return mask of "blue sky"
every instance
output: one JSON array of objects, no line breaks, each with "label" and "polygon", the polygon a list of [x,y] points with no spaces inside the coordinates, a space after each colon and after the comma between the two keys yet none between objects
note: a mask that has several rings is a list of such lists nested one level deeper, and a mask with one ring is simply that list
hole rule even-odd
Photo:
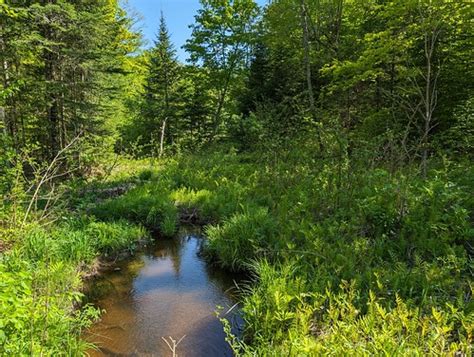
[{"label": "blue sky", "polygon": [[[130,12],[138,14],[141,18],[137,25],[142,32],[149,46],[152,44],[158,29],[160,14],[161,9],[164,13],[168,27],[180,61],[184,62],[187,57],[186,53],[181,47],[190,36],[191,32],[188,26],[194,22],[194,16],[200,7],[199,0],[125,0],[125,8]],[[263,5],[269,0],[257,0],[257,3]]]}]

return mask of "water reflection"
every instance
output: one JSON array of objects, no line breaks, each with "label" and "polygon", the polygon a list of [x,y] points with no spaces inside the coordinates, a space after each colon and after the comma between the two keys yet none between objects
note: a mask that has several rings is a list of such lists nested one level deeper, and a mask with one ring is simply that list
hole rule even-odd
[{"label": "water reflection", "polygon": [[[231,356],[232,352],[225,341],[225,336],[220,322],[215,315],[216,307],[221,305],[226,311],[236,302],[234,276],[220,270],[210,269],[198,254],[203,240],[190,232],[183,232],[180,237],[172,240],[159,240],[152,248],[128,261],[117,265],[120,270],[109,272],[93,283],[91,293],[96,304],[106,311],[101,320],[88,333],[87,340],[94,342],[100,347],[100,351],[90,351],[90,356],[170,356],[171,352],[161,337],[170,336],[177,340],[186,335],[177,350],[180,356]],[[230,317],[239,325],[241,320],[235,315]]]}]

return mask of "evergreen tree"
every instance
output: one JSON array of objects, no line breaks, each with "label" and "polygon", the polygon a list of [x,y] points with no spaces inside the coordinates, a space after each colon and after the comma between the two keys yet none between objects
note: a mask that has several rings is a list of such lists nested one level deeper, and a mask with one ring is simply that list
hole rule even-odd
[{"label": "evergreen tree", "polygon": [[15,2],[0,8],[0,54],[1,58],[0,75],[2,82],[0,90],[0,114],[4,127],[3,134],[9,137],[18,152],[29,146],[37,160],[51,159],[75,137],[80,134],[92,144],[94,137],[107,133],[109,113],[114,109],[106,105],[112,97],[122,94],[118,76],[124,76],[124,66],[128,54],[136,49],[138,36],[130,31],[130,21],[116,0],[82,0],[74,2],[63,0]]},{"label": "evergreen tree", "polygon": [[164,142],[172,144],[176,133],[173,131],[177,124],[176,107],[177,103],[176,86],[178,79],[178,70],[179,68],[176,56],[176,52],[171,42],[165,19],[163,13],[161,15],[158,35],[154,47],[150,50],[149,55],[148,74],[146,80],[145,89],[144,106],[142,114],[152,142],[160,142],[160,156],[163,152]]}]

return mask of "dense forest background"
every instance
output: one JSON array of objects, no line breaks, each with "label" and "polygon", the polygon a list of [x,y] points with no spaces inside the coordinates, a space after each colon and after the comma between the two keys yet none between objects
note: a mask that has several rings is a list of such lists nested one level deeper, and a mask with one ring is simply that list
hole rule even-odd
[{"label": "dense forest background", "polygon": [[205,1],[192,26],[193,34],[185,46],[191,57],[190,64],[179,63],[163,17],[154,47],[144,52],[139,50],[140,36],[131,30],[133,20],[114,1],[46,2],[17,2],[2,5],[2,109],[3,141],[17,153],[26,149],[37,160],[51,159],[76,136],[87,137],[90,146],[104,145],[117,151],[143,155],[157,154],[164,126],[163,149],[170,153],[199,148],[216,141],[233,140],[243,151],[267,144],[285,148],[295,138],[310,134],[319,145],[318,155],[363,156],[371,162],[385,162],[395,166],[418,160],[424,167],[429,156],[444,154],[469,153],[472,149],[470,125],[472,82],[471,7],[465,2],[324,2],[275,1],[262,10],[251,1],[221,2]]},{"label": "dense forest background", "polygon": [[[260,280],[245,299],[246,339],[232,342],[236,352],[266,355],[308,355],[338,351],[438,354],[472,352],[473,314],[472,295],[473,219],[474,85],[472,3],[464,1],[304,0],[274,0],[261,9],[251,0],[203,0],[185,48],[191,59],[186,63],[179,62],[162,13],[157,28],[157,37],[151,49],[142,50],[140,35],[133,30],[134,21],[117,0],[0,0],[0,190],[2,194],[0,252],[27,245],[32,228],[38,244],[38,229],[47,238],[65,211],[91,215],[98,220],[129,218],[147,226],[150,220],[172,235],[180,208],[197,208],[208,228],[208,256],[231,270],[254,270]],[[148,188],[91,210],[78,196],[91,181],[111,185],[112,172],[125,157],[129,160],[156,159],[168,168],[159,175],[152,170],[141,174]],[[26,316],[0,323],[0,354],[54,350],[54,341],[39,333],[27,332]],[[14,281],[17,272],[26,270],[31,283],[33,270],[1,258],[0,273]],[[44,257],[31,247],[26,259],[35,267]],[[149,207],[148,212],[131,215],[123,207]],[[32,286],[21,294],[46,295]],[[96,246],[96,255],[110,246]],[[43,321],[39,310],[37,330]]]}]

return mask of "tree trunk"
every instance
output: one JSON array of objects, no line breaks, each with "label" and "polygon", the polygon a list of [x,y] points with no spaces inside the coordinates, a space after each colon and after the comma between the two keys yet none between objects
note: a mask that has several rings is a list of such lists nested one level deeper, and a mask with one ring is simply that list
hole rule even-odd
[{"label": "tree trunk", "polygon": [[219,96],[218,103],[215,115],[214,116],[214,117],[213,139],[217,134],[217,133],[220,123],[221,115],[225,100],[225,98],[227,90],[227,85],[226,85],[221,92]]},{"label": "tree trunk", "polygon": [[310,55],[309,32],[308,25],[308,21],[307,12],[304,0],[301,0],[300,8],[301,12],[301,21],[303,33],[304,63],[305,61],[306,79],[309,99],[311,112],[314,113],[315,109],[315,102],[313,89],[312,82],[312,77]]},{"label": "tree trunk", "polygon": [[[48,87],[47,88],[47,97],[48,101],[46,111],[46,117],[49,140],[49,151],[48,155],[51,159],[55,157],[59,151],[59,137],[60,111],[58,91],[56,87],[58,80],[57,75],[57,71],[60,67],[59,63],[59,56],[57,55],[55,45],[51,45],[43,49],[44,73],[44,78]],[[45,40],[50,41],[54,43],[58,41],[57,35],[53,26],[54,20],[49,17],[42,27],[42,34]],[[42,0],[43,5],[51,4],[55,4],[57,0]]]},{"label": "tree trunk", "polygon": [[[8,65],[6,58],[2,58],[2,64],[3,80],[3,86],[5,89],[9,86]],[[4,134],[8,135],[8,121],[6,113],[6,108],[4,107],[0,107],[0,118],[3,123],[4,126],[3,131],[4,129]],[[0,37],[0,48],[1,52],[3,55],[2,57],[5,55],[5,47],[3,37]],[[0,30],[2,30],[2,28],[0,25]]]},{"label": "tree trunk", "polygon": [[[4,126],[4,133],[13,135],[12,131],[10,127],[10,121],[7,114],[7,107],[1,107],[1,113],[0,115],[2,119]],[[2,62],[4,88],[8,88],[9,86],[8,65],[8,63],[5,58]]]},{"label": "tree trunk", "polygon": [[46,70],[45,77],[50,86],[49,91],[49,102],[47,112],[47,118],[49,125],[50,155],[53,159],[59,151],[58,140],[59,109],[58,96],[57,98],[56,88],[53,87],[56,83],[55,72],[55,59],[52,53],[47,53],[45,57],[46,63]]},{"label": "tree trunk", "polygon": [[222,110],[224,106],[231,77],[234,70],[234,64],[232,64],[227,70],[226,77],[224,81],[224,84],[220,92],[217,108],[214,117],[213,140],[217,133],[221,119]]},{"label": "tree trunk", "polygon": [[[6,99],[5,107],[0,107],[0,118],[2,119],[4,127],[4,133],[8,135],[12,138],[15,148],[19,149],[18,148],[17,141],[17,128],[15,108],[15,103],[10,99]],[[3,75],[3,86],[6,90],[10,85],[10,80],[9,71],[11,67],[8,62],[6,55],[6,45],[3,36],[0,39],[0,52],[2,56],[1,62]],[[3,30],[2,26],[0,26],[0,30]]]},{"label": "tree trunk", "polygon": [[433,124],[433,114],[437,104],[437,81],[439,74],[439,69],[436,73],[433,67],[433,60],[434,52],[440,31],[439,27],[435,27],[430,32],[425,34],[424,39],[424,52],[426,64],[426,73],[424,76],[425,81],[424,100],[423,98],[424,106],[424,124],[423,133],[421,141],[422,149],[422,175],[425,179],[427,175],[427,165],[428,155],[429,137]]},{"label": "tree trunk", "polygon": [[5,112],[5,108],[0,106],[0,121],[3,122],[3,130],[5,135],[7,135],[7,125]]},{"label": "tree trunk", "polygon": [[161,158],[163,154],[164,148],[164,143],[165,133],[167,120],[166,117],[163,121],[162,125],[160,141],[160,147],[159,158]]}]

